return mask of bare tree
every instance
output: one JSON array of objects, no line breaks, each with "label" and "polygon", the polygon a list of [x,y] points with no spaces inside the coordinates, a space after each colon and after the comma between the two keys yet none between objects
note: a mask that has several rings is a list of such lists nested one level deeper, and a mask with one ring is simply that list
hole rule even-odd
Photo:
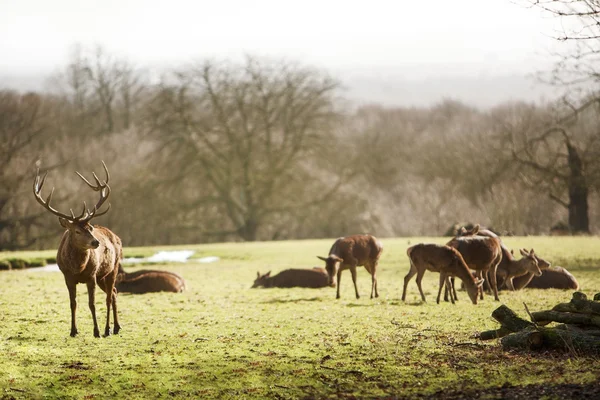
[{"label": "bare tree", "polygon": [[22,199],[22,189],[24,181],[29,180],[37,152],[40,147],[40,141],[47,128],[44,121],[43,100],[41,96],[32,93],[20,94],[10,91],[0,91],[0,250],[14,250],[30,246],[35,240],[29,234],[29,230],[38,224],[41,213],[37,212],[31,212],[27,207],[27,202]]},{"label": "bare tree", "polygon": [[[245,240],[256,240],[262,225],[331,199],[337,191],[348,174],[342,167],[351,161],[338,153],[332,133],[339,115],[335,107],[335,91],[338,86],[337,82],[319,71],[286,62],[267,62],[248,57],[243,65],[208,62],[201,63],[172,76],[173,82],[165,81],[150,108],[153,129],[163,144],[163,151],[173,154],[166,158],[171,167],[180,172],[173,179],[196,187],[196,198],[188,205],[192,207],[217,208],[227,219],[231,229],[211,232],[218,235],[233,234]],[[330,164],[332,160],[339,160],[334,172],[320,167]]]}]

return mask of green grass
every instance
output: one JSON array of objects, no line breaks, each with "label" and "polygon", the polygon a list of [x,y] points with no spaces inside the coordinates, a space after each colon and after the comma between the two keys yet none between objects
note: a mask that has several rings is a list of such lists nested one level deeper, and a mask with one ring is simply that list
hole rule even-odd
[{"label": "green grass", "polygon": [[[423,281],[428,303],[421,303],[414,279],[409,283],[407,303],[400,301],[403,278],[409,268],[405,248],[420,241],[444,243],[446,238],[383,239],[384,249],[379,271],[379,299],[369,300],[370,278],[362,267],[357,277],[361,299],[355,300],[349,272],[342,274],[340,301],[335,299],[335,289],[249,289],[257,272],[278,271],[292,267],[310,267],[322,264],[315,255],[326,255],[333,240],[216,244],[125,249],[125,256],[148,256],[161,249],[195,249],[194,259],[213,255],[221,258],[220,262],[158,265],[152,268],[176,271],[185,277],[188,289],[182,294],[165,293],[119,296],[121,334],[107,338],[94,339],[85,286],[78,286],[78,338],[69,337],[69,309],[67,292],[61,273],[27,271],[0,271],[0,398],[69,398],[80,399],[129,398],[305,398],[372,397],[427,395],[443,389],[463,390],[547,382],[589,383],[599,379],[598,360],[567,354],[522,354],[502,351],[497,341],[481,342],[472,336],[477,332],[498,327],[489,315],[500,304],[488,296],[479,305],[471,305],[465,292],[459,292],[459,303],[436,305],[438,275],[427,272]],[[544,258],[569,269],[579,280],[582,291],[590,296],[600,290],[600,239],[596,237],[511,237],[503,239],[510,248],[532,247]],[[572,292],[556,290],[525,290],[513,293],[501,292],[501,301],[525,317],[523,302],[532,310],[541,310],[569,300]],[[53,257],[54,251],[0,254],[0,259]],[[101,331],[105,321],[104,295],[98,289],[96,301]],[[128,270],[143,268],[126,266]]]}]

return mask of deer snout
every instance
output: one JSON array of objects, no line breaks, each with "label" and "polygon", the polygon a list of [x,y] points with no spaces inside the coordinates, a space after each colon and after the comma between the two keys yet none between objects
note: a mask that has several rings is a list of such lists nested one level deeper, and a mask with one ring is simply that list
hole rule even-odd
[{"label": "deer snout", "polygon": [[96,249],[97,248],[98,248],[100,244],[98,240],[97,239],[93,239],[90,244],[91,244],[92,248]]}]

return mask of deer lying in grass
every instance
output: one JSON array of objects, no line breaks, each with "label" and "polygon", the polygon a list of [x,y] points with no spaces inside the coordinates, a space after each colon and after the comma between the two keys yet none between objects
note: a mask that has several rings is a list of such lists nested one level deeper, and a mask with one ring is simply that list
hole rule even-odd
[{"label": "deer lying in grass", "polygon": [[257,272],[257,277],[251,288],[263,287],[266,288],[289,288],[293,287],[316,288],[321,288],[329,286],[329,278],[325,269],[316,267],[312,269],[290,269],[284,270],[271,277],[270,275],[270,271],[263,275]]},{"label": "deer lying in grass", "polygon": [[[407,254],[410,261],[410,269],[404,280],[402,299],[405,302],[407,286],[410,280],[417,273],[416,282],[423,301],[426,301],[421,285],[421,281],[426,270],[440,273],[439,287],[437,299],[439,305],[443,285],[450,286],[450,278],[455,276],[463,281],[470,298],[473,304],[477,304],[477,299],[479,288],[484,280],[476,280],[472,275],[461,254],[455,249],[449,246],[434,244],[417,244],[407,249]],[[455,299],[451,295],[451,300],[453,304]]]},{"label": "deer lying in grass", "polygon": [[109,174],[105,164],[102,164],[106,173],[106,180],[102,183],[94,173],[95,185],[91,183],[79,173],[77,173],[91,189],[100,193],[100,199],[92,210],[87,209],[85,201],[81,215],[76,217],[71,209],[71,215],[64,214],[52,208],[51,203],[54,187],[45,201],[41,196],[41,192],[47,173],[40,180],[39,169],[33,185],[34,195],[37,201],[54,215],[58,216],[61,226],[66,229],[59,245],[57,255],[57,263],[64,276],[69,293],[71,313],[71,329],[70,334],[73,338],[78,332],[76,324],[76,284],[81,283],[87,284],[89,305],[93,320],[95,337],[100,337],[95,308],[95,293],[96,283],[106,294],[107,315],[104,336],[110,335],[110,313],[112,305],[114,317],[114,334],[118,333],[120,329],[117,314],[117,293],[115,286],[119,264],[122,257],[122,244],[120,238],[107,228],[100,226],[93,226],[89,223],[91,219],[105,214],[110,208],[110,203],[104,212],[97,212],[110,195]]},{"label": "deer lying in grass", "polygon": [[529,277],[523,277],[523,282],[516,282],[515,285],[522,284],[527,288],[546,289],[554,288],[559,289],[566,289],[579,290],[579,283],[573,275],[563,267],[556,266],[543,270],[541,276],[527,279]]},{"label": "deer lying in grass", "polygon": [[184,278],[173,272],[157,270],[143,270],[127,273],[121,267],[116,282],[117,291],[122,293],[124,292],[136,294],[141,294],[155,292],[170,292],[179,293],[184,291],[186,287]]},{"label": "deer lying in grass", "polygon": [[[448,246],[456,248],[461,254],[469,268],[476,271],[478,279],[489,275],[490,285],[493,291],[495,300],[499,301],[496,277],[496,272],[502,258],[502,250],[499,238],[495,237],[471,236],[465,236],[463,237],[456,237],[447,243]],[[480,299],[483,299],[483,290],[480,290]],[[453,286],[448,288],[453,290]],[[454,296],[455,292],[450,295]]]},{"label": "deer lying in grass", "polygon": [[326,269],[329,278],[328,283],[331,287],[337,284],[336,300],[340,298],[340,289],[341,271],[349,269],[351,273],[357,299],[360,298],[357,287],[356,278],[356,270],[358,266],[364,266],[371,275],[372,279],[371,298],[378,297],[376,271],[379,259],[383,249],[381,242],[371,235],[355,235],[351,236],[338,238],[331,247],[328,257],[316,256],[326,262]]}]

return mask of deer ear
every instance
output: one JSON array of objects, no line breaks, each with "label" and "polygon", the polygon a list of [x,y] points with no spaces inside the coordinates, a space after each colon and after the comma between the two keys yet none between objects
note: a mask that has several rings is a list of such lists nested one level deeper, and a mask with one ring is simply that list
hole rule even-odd
[{"label": "deer ear", "polygon": [[257,271],[257,278],[260,278],[260,272]]},{"label": "deer ear", "polygon": [[458,236],[462,236],[466,234],[467,231],[466,230],[464,226],[460,228],[457,233]]},{"label": "deer ear", "polygon": [[520,249],[520,254],[525,257],[528,256],[529,256],[529,252],[528,252],[524,249]]},{"label": "deer ear", "polygon": [[534,256],[535,255],[534,250],[533,248],[532,248],[529,254],[532,256]]},{"label": "deer ear", "polygon": [[481,225],[477,224],[473,227],[473,235],[475,235],[479,232],[480,226]]},{"label": "deer ear", "polygon": [[265,275],[265,277],[269,277],[271,273],[271,271],[268,271]]},{"label": "deer ear", "polygon": [[324,261],[327,261],[327,258],[320,256],[318,256],[316,257]]},{"label": "deer ear", "polygon": [[67,230],[69,225],[69,223],[65,218],[59,217],[59,221],[62,227],[66,228]]}]

